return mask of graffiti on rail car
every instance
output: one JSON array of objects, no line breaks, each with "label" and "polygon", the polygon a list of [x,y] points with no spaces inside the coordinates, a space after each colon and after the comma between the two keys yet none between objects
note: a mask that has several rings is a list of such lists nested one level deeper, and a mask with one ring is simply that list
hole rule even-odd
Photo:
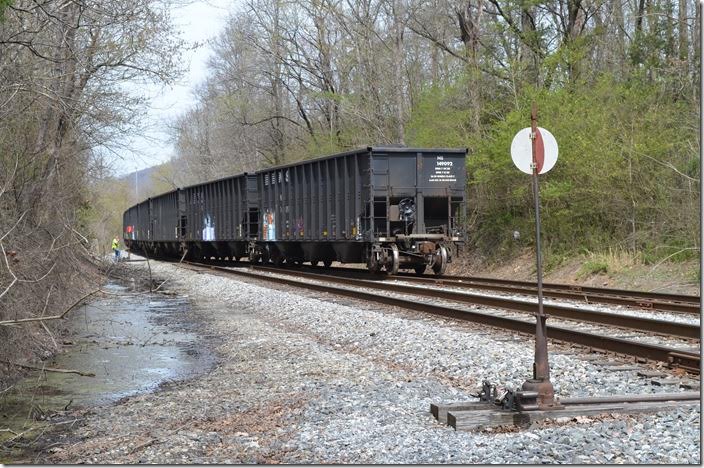
[{"label": "graffiti on rail car", "polygon": [[202,233],[202,237],[204,241],[215,241],[215,228],[211,217],[208,213],[203,220],[204,227]]},{"label": "graffiti on rail car", "polygon": [[263,222],[263,232],[262,232],[264,240],[268,240],[271,241],[275,240],[275,217],[274,213],[272,213],[270,209],[267,209],[264,215]]}]

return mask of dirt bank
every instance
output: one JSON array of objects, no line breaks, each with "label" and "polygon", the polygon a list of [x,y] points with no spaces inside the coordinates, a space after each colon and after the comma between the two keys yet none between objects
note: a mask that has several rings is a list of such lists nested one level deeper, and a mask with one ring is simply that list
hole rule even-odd
[{"label": "dirt bank", "polygon": [[[664,262],[659,264],[647,265],[624,255],[582,256],[571,258],[556,258],[546,254],[544,281],[549,282],[612,288],[700,295],[699,259],[682,262]],[[529,281],[535,281],[535,253],[531,250],[526,250],[509,261],[498,263],[481,262],[470,253],[455,259],[449,274],[457,274]]]}]

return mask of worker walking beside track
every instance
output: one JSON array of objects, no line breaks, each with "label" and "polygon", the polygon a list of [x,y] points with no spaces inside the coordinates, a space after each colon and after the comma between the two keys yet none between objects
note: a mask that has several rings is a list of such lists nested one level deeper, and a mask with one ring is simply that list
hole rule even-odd
[{"label": "worker walking beside track", "polygon": [[120,256],[119,243],[118,237],[114,237],[113,241],[112,242],[112,248],[114,252],[114,255],[115,261],[118,261]]}]

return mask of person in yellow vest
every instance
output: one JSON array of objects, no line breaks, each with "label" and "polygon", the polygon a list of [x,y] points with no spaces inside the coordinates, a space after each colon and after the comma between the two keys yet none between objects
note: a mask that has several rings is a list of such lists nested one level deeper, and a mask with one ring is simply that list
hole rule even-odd
[{"label": "person in yellow vest", "polygon": [[113,241],[112,242],[112,248],[114,252],[116,262],[118,259],[119,261],[120,254],[118,237],[114,237]]}]

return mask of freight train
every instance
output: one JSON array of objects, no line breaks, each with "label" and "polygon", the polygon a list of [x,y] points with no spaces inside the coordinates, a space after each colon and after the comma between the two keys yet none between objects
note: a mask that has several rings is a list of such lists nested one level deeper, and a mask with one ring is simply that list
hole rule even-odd
[{"label": "freight train", "polygon": [[123,216],[123,235],[127,249],[154,258],[187,258],[193,260],[219,259],[236,262],[246,257],[251,262],[298,265],[304,262],[329,266],[335,261],[346,263],[364,263],[370,271],[395,274],[400,269],[410,269],[421,275],[429,268],[438,276],[443,275],[457,249],[464,241],[463,221],[465,217],[466,149],[422,149],[399,147],[368,147],[362,149],[243,174],[178,189],[146,200],[128,209]]}]

